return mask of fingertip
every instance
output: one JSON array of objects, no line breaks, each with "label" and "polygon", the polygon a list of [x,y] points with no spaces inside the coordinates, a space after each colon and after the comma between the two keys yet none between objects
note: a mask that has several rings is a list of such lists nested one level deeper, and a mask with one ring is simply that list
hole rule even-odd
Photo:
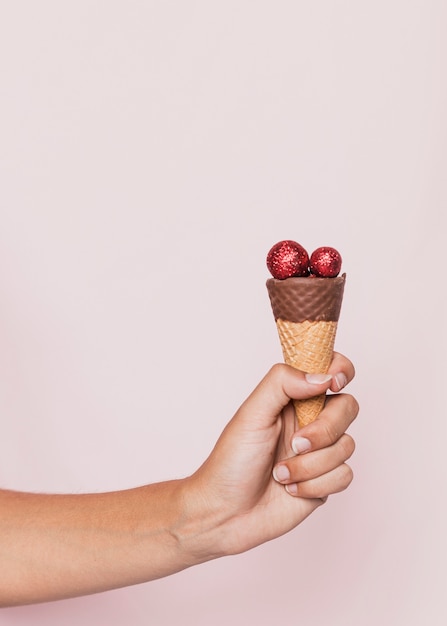
[{"label": "fingertip", "polygon": [[276,482],[281,483],[282,483],[290,479],[290,472],[286,465],[277,465],[273,470],[273,477]]},{"label": "fingertip", "polygon": [[328,371],[333,375],[333,381],[331,384],[331,390],[335,392],[339,391],[352,381],[355,376],[355,369],[353,363],[346,357],[338,352],[334,352],[331,364]]},{"label": "fingertip", "polygon": [[339,372],[333,376],[333,380],[331,384],[331,390],[335,392],[339,392],[340,391],[348,384],[348,380],[346,375],[342,372]]},{"label": "fingertip", "polygon": [[311,449],[312,445],[310,440],[301,436],[296,436],[292,439],[291,446],[293,450],[296,455],[303,454],[307,452]]},{"label": "fingertip", "polygon": [[285,489],[289,495],[294,496],[296,496],[298,493],[298,485],[295,483],[291,483],[287,485],[285,485]]},{"label": "fingertip", "polygon": [[305,373],[305,378],[308,383],[315,384],[319,385],[327,383],[332,380],[333,376],[331,374],[317,373]]}]

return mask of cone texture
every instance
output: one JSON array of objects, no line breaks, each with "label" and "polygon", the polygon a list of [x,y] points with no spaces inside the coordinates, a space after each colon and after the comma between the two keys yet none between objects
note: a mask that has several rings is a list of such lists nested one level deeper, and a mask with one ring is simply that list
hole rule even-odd
[{"label": "cone texture", "polygon": [[[285,362],[293,367],[309,373],[326,373],[331,362],[337,327],[337,322],[314,321],[292,322],[278,319],[276,323]],[[316,419],[324,406],[325,394],[304,400],[295,400],[294,405],[299,427],[303,427]]]},{"label": "cone texture", "polygon": [[[344,275],[333,279],[293,278],[282,280],[268,279],[267,285],[285,362],[293,367],[309,373],[327,373],[332,359],[336,333],[343,295],[345,279]],[[316,419],[324,406],[326,396],[325,394],[308,399],[293,401],[299,427],[303,427]]]}]

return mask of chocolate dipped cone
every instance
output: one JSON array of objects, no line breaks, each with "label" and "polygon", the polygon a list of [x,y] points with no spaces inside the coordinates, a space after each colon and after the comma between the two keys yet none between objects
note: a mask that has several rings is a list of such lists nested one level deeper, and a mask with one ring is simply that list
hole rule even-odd
[{"label": "chocolate dipped cone", "polygon": [[[346,274],[333,278],[307,277],[293,277],[282,280],[272,278],[267,281],[267,287],[285,361],[289,365],[308,373],[326,373],[331,363],[339,317],[343,296]],[[303,427],[313,421],[319,414],[324,406],[325,394],[308,399],[294,401],[299,427]]]}]

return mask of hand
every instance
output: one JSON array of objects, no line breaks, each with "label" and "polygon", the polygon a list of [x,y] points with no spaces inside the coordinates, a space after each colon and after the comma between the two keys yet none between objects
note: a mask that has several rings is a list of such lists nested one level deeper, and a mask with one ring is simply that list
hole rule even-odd
[{"label": "hand", "polygon": [[354,449],[353,439],[343,433],[358,413],[357,403],[350,395],[332,395],[316,421],[297,432],[291,400],[315,396],[327,390],[338,391],[355,375],[352,364],[340,355],[335,355],[328,380],[324,383],[284,365],[274,366],[228,424],[206,462],[191,477],[115,492],[88,494],[39,494],[14,492],[0,489],[0,549],[3,569],[0,584],[0,607],[59,599],[135,584],[169,575],[182,569],[216,557],[241,552],[291,530],[326,500],[328,495],[347,488],[353,474],[345,462]]},{"label": "hand", "polygon": [[307,376],[302,372],[285,365],[275,365],[241,407],[225,429],[211,454],[201,468],[184,483],[189,519],[197,520],[189,530],[189,540],[198,544],[192,547],[198,560],[241,552],[288,532],[295,527],[326,500],[329,495],[345,489],[352,481],[352,471],[345,462],[354,451],[354,441],[345,431],[358,414],[358,404],[352,396],[343,394],[329,396],[325,407],[316,421],[297,432],[296,420],[291,399],[302,399],[324,393],[327,389],[337,392],[354,377],[354,367],[343,355],[335,354],[326,382],[317,382],[323,377]]}]

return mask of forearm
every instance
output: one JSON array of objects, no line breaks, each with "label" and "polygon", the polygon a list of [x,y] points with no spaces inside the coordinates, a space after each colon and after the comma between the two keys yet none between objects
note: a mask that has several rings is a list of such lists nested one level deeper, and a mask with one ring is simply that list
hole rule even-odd
[{"label": "forearm", "polygon": [[194,549],[201,522],[185,512],[195,509],[190,506],[185,507],[185,481],[172,481],[124,491],[98,494],[72,495],[45,495],[0,491],[0,605],[6,606],[51,600],[97,592],[156,579],[176,572],[206,559],[207,555]]}]

